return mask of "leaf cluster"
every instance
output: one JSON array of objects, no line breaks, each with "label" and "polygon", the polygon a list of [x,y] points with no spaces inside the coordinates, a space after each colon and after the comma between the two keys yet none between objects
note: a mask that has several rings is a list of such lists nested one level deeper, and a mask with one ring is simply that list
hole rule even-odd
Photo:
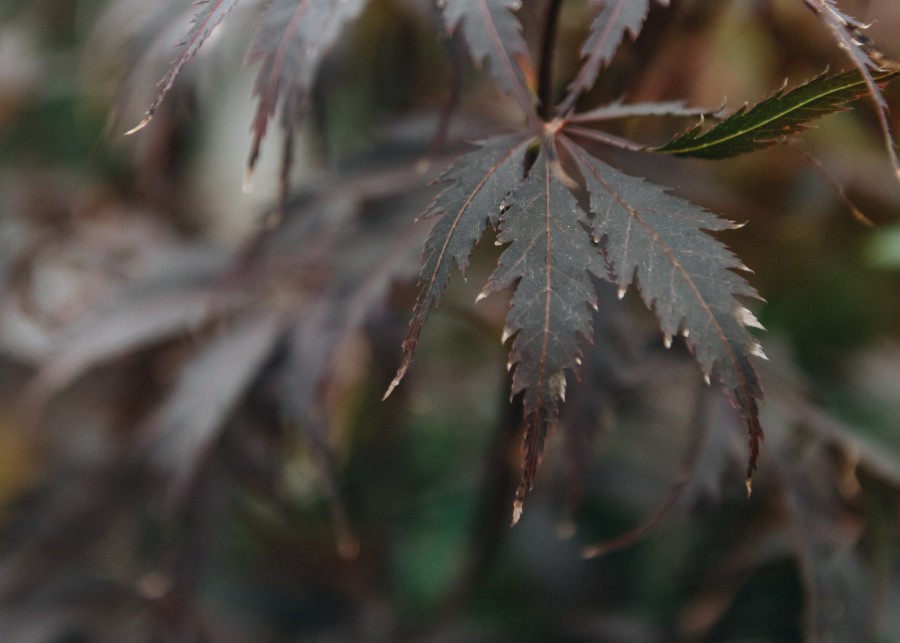
[{"label": "leaf cluster", "polygon": [[[58,464],[3,528],[0,629],[11,640],[25,640],[28,620],[55,636],[118,641],[126,630],[140,640],[274,640],[317,637],[329,626],[339,640],[412,638],[437,637],[479,626],[408,615],[446,599],[453,618],[471,596],[535,597],[533,610],[515,609],[514,641],[527,626],[548,640],[617,639],[626,627],[642,640],[798,637],[863,640],[888,631],[896,593],[889,563],[900,465],[888,439],[871,440],[814,404],[777,340],[767,346],[774,363],[761,363],[745,267],[717,237],[738,226],[642,177],[657,163],[678,165],[663,154],[723,158],[768,147],[872,90],[860,71],[819,77],[732,114],[677,102],[614,102],[580,110],[624,41],[639,36],[645,19],[672,17],[665,2],[584,2],[591,24],[581,62],[556,103],[534,21],[553,3],[451,0],[430,15],[462,65],[473,65],[508,98],[513,123],[481,130],[474,147],[432,145],[428,163],[419,162],[428,138],[397,134],[372,157],[355,156],[352,169],[334,163],[300,187],[283,185],[278,205],[233,255],[169,225],[187,210],[152,210],[147,192],[128,195],[139,202],[58,221],[45,213],[2,266],[9,295],[0,308],[3,353],[27,354],[21,311],[52,340],[5,371],[0,393],[38,406]],[[276,0],[259,6],[250,59],[257,68],[252,160],[276,117],[285,129],[284,167],[289,170],[298,118],[314,111],[329,53],[368,4]],[[235,3],[202,2],[154,102],[155,125],[140,136],[164,158],[172,156],[178,125],[159,102],[218,24],[236,24]],[[514,549],[512,571],[500,565],[511,495],[517,518],[537,473],[548,434],[562,426],[553,453],[565,466],[546,468]],[[765,470],[749,503],[728,479],[759,448],[761,380],[767,382]],[[700,125],[660,148],[624,137],[659,118],[701,119]],[[445,339],[455,360],[412,358],[436,305],[445,306],[428,327],[432,339]],[[456,271],[487,276],[476,307],[465,306],[449,281]],[[498,415],[485,420],[483,405],[453,407],[462,388],[496,392]],[[563,511],[579,531],[568,540],[545,540]],[[76,287],[62,303],[41,287],[62,276]],[[642,540],[639,552],[586,562],[577,559],[613,552]],[[822,290],[830,302],[843,274],[832,269]],[[499,337],[509,348],[507,379],[494,351]],[[878,405],[854,388],[859,413],[874,414]],[[413,318],[399,352],[407,315],[395,311],[415,299]],[[519,443],[525,444],[522,471],[508,462]],[[655,538],[646,536],[667,517],[678,523]],[[391,399],[377,403],[400,361]],[[652,309],[647,328],[629,302]],[[871,68],[878,92],[892,76]],[[503,248],[473,250],[485,235]],[[499,640],[491,626],[470,640]],[[866,43],[864,55],[889,63]],[[509,312],[497,295],[510,290]],[[665,182],[684,186],[673,169]],[[51,194],[47,180],[30,189]]]},{"label": "leaf cluster", "polygon": [[[447,0],[439,9],[446,34],[462,38],[474,65],[484,67],[521,110],[524,123],[518,133],[486,139],[454,163],[441,179],[447,186],[424,215],[440,217],[425,245],[417,302],[403,348],[403,361],[387,394],[397,386],[407,371],[429,312],[441,302],[454,264],[465,273],[471,251],[489,227],[506,248],[479,299],[504,289],[514,290],[502,340],[512,339],[509,360],[512,397],[521,396],[524,413],[523,474],[514,505],[514,523],[521,514],[524,499],[533,486],[545,439],[557,424],[569,380],[580,375],[584,344],[593,341],[592,311],[597,308],[595,280],[614,282],[621,297],[635,284],[645,304],[656,312],[666,347],[680,334],[695,357],[706,380],[719,379],[746,424],[749,444],[748,492],[763,436],[758,407],[764,393],[752,357],[765,355],[747,327],[762,327],[742,301],[759,297],[738,272],[747,268],[710,233],[737,227],[661,187],[624,173],[600,159],[586,141],[639,151],[642,145],[605,134],[598,126],[609,119],[661,115],[687,116],[709,112],[672,104],[614,104],[581,114],[575,110],[579,97],[593,86],[626,37],[637,38],[651,10],[651,0],[593,0],[587,4],[594,13],[578,72],[554,111],[548,107],[553,50],[544,50],[536,65],[515,13],[521,6],[512,0]],[[859,70],[837,75],[825,74],[789,92],[781,91],[751,109],[742,108],[704,134],[698,125],[656,151],[716,160],[766,147],[804,129],[810,121],[838,110],[867,92],[876,99],[885,132],[889,137],[880,89],[893,75],[879,71],[879,61],[868,42],[856,39],[865,26],[840,12],[832,0],[806,1],[826,22]],[[305,110],[322,58],[338,40],[344,26],[363,11],[364,0],[273,0],[264,6],[248,61],[260,65],[255,90],[258,100],[248,170],[253,171],[270,119],[281,104],[285,137],[282,198],[286,197],[295,118]],[[159,95],[139,127],[145,126],[181,68],[235,3],[221,0],[201,4],[191,28],[161,84]],[[560,3],[548,2],[545,28],[552,31]],[[535,90],[529,80],[536,75],[543,86]]]}]

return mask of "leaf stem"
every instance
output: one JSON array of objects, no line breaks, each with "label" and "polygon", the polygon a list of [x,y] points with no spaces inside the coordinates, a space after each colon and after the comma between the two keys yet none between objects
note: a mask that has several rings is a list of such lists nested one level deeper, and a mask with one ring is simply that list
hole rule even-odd
[{"label": "leaf stem", "polygon": [[559,15],[563,0],[549,0],[547,4],[544,18],[541,45],[537,93],[540,101],[540,115],[546,122],[553,117],[554,97],[553,78],[554,56]]}]

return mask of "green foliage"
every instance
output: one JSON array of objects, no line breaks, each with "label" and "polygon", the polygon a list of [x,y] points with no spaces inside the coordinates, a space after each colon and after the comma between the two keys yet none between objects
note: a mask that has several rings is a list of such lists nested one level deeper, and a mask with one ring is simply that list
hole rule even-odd
[{"label": "green foliage", "polygon": [[[846,104],[866,95],[869,91],[867,80],[857,70],[835,75],[825,73],[788,92],[782,90],[751,108],[743,107],[706,132],[700,124],[655,150],[679,156],[709,159],[724,159],[772,146],[807,128],[810,122],[846,108]],[[896,72],[876,74],[875,79],[882,87],[897,76]]]}]

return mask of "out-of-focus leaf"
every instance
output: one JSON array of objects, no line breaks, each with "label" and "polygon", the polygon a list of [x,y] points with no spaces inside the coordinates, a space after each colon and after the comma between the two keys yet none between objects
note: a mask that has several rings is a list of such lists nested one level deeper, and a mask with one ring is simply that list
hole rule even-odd
[{"label": "out-of-focus leaf", "polygon": [[237,4],[238,0],[201,0],[196,2],[197,12],[193,19],[189,30],[183,41],[178,46],[177,54],[170,64],[169,68],[158,84],[159,89],[157,94],[141,122],[126,134],[132,134],[144,128],[153,118],[166,95],[174,83],[182,68],[196,53],[229,11]]},{"label": "out-of-focus leaf", "polygon": [[237,320],[232,328],[226,328],[219,337],[203,348],[185,367],[167,401],[151,421],[156,463],[174,475],[176,483],[182,483],[196,462],[214,441],[235,406],[254,380],[284,330],[284,314],[277,309],[248,315]]},{"label": "out-of-focus leaf", "polygon": [[208,277],[198,279],[198,275],[192,275],[187,283],[180,284],[172,283],[170,287],[154,287],[125,294],[88,319],[83,320],[64,343],[58,354],[52,357],[41,368],[30,385],[28,399],[40,403],[67,386],[91,368],[179,334],[204,323],[213,311],[211,299],[213,290]]},{"label": "out-of-focus leaf", "polygon": [[900,270],[900,226],[895,225],[882,228],[874,231],[865,249],[868,262],[873,266],[881,269]]},{"label": "out-of-focus leaf", "polygon": [[529,50],[521,34],[521,27],[512,10],[522,5],[518,0],[446,0],[443,4],[443,15],[448,31],[452,33],[461,28],[468,44],[472,59],[480,66],[485,60],[489,61],[490,71],[504,89],[513,96],[526,115],[531,119],[537,98],[530,88],[524,71],[531,68]]},{"label": "out-of-focus leaf", "polygon": [[253,140],[247,167],[252,172],[258,159],[262,141],[266,134],[269,123],[281,100],[287,137],[290,141],[294,121],[304,101],[308,98],[319,68],[327,53],[338,41],[346,24],[358,16],[368,0],[272,0],[262,10],[259,30],[248,55],[248,62],[260,65],[254,91],[258,98],[258,105],[253,125]]},{"label": "out-of-focus leaf", "polygon": [[883,95],[879,77],[885,70],[896,74],[900,69],[900,64],[887,58],[876,49],[871,41],[864,33],[869,26],[842,11],[835,0],[804,0],[805,4],[827,25],[841,49],[845,51],[865,81],[868,92],[876,106],[878,119],[885,141],[888,153],[896,178],[900,181],[900,164],[888,119],[888,105]]},{"label": "out-of-focus leaf", "polygon": [[[608,65],[628,34],[633,39],[637,37],[642,28],[650,9],[651,0],[589,0],[589,6],[593,9],[599,8],[599,12],[591,24],[589,36],[581,49],[582,65],[576,77],[569,85],[569,94],[561,105],[560,110],[564,114],[572,108],[580,95],[593,87],[602,69]],[[661,6],[668,6],[670,0],[656,0]]]}]

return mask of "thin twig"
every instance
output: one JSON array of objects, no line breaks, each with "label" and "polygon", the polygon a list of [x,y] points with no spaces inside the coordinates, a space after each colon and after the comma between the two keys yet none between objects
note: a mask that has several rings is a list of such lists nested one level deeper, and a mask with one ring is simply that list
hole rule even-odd
[{"label": "thin twig", "polygon": [[555,45],[556,41],[558,20],[563,0],[549,0],[546,9],[542,34],[540,63],[538,79],[538,95],[540,102],[540,114],[545,121],[550,119],[553,115],[554,99],[553,74]]}]

